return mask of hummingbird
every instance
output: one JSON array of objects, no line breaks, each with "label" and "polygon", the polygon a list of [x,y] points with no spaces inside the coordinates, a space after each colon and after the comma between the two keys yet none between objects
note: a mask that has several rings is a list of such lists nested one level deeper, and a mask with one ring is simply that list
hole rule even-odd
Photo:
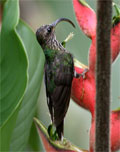
[{"label": "hummingbird", "polygon": [[74,63],[72,54],[67,50],[63,46],[56,38],[55,31],[56,26],[61,22],[64,21],[70,23],[75,29],[75,27],[74,23],[70,20],[66,18],[60,18],[53,22],[52,24],[46,25],[41,26],[36,32],[36,36],[37,40],[42,48],[43,49],[46,61],[45,62],[45,69],[44,67],[45,75],[45,83],[46,89],[47,103],[48,107],[51,117],[52,123],[55,125],[59,140],[63,137],[64,123],[64,119],[69,106],[71,90],[72,81],[74,76],[77,78],[79,77],[79,73],[78,75],[74,70]]}]

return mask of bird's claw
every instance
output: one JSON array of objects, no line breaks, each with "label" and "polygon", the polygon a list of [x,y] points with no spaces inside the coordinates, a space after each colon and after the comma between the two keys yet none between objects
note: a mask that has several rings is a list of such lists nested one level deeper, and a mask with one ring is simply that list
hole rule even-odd
[{"label": "bird's claw", "polygon": [[88,71],[87,67],[85,70],[84,68],[84,70],[81,74],[81,75],[83,78],[84,79],[85,79],[85,75]]},{"label": "bird's claw", "polygon": [[83,79],[85,79],[85,75],[87,71],[88,73],[88,69],[87,68],[85,69],[84,70],[82,73],[78,73],[75,71],[74,77],[76,78],[80,78],[82,76]]}]

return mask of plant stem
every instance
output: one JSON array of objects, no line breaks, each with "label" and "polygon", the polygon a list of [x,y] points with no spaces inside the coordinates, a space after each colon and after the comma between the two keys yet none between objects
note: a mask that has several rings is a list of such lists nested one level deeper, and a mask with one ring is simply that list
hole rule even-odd
[{"label": "plant stem", "polygon": [[96,119],[96,125],[95,136],[96,134],[95,141],[95,152],[109,152],[110,150],[110,90],[111,70],[111,46],[110,37],[111,29],[112,23],[111,25],[112,17],[112,0],[98,0],[97,5],[97,55],[96,74]]}]

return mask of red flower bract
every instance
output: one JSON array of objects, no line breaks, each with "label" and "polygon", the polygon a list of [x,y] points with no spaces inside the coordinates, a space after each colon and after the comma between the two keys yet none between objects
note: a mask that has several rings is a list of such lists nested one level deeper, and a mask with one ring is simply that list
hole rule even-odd
[{"label": "red flower bract", "polygon": [[[118,24],[114,26],[111,30],[111,45],[112,57],[112,61],[114,61],[117,57],[120,51],[120,23],[118,23]],[[96,58],[96,34],[93,38],[92,36],[92,43],[90,47],[89,58],[89,67],[92,72],[95,73]]]},{"label": "red flower bract", "polygon": [[85,34],[89,37],[91,38],[94,37],[94,36],[96,32],[96,15],[94,11],[88,6],[88,4],[82,1],[82,2],[79,0],[73,0],[73,3],[74,9],[78,23],[80,26],[80,27]]},{"label": "red flower bract", "polygon": [[[74,78],[72,84],[71,96],[72,98],[77,104],[90,111],[92,115],[94,115],[95,103],[95,79],[93,74],[89,71],[88,71],[85,76],[85,78],[82,77],[78,79]],[[78,73],[82,73],[84,69],[78,68],[79,67],[75,67],[76,72]]]}]

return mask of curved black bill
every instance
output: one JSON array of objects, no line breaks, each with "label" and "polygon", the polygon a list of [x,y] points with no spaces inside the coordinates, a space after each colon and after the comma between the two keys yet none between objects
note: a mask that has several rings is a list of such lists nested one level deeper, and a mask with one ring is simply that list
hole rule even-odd
[{"label": "curved black bill", "polygon": [[65,21],[69,23],[75,28],[75,27],[74,23],[70,20],[66,18],[59,18],[61,19],[57,19],[56,21],[51,24],[54,28],[58,23],[60,23],[61,21]]}]

